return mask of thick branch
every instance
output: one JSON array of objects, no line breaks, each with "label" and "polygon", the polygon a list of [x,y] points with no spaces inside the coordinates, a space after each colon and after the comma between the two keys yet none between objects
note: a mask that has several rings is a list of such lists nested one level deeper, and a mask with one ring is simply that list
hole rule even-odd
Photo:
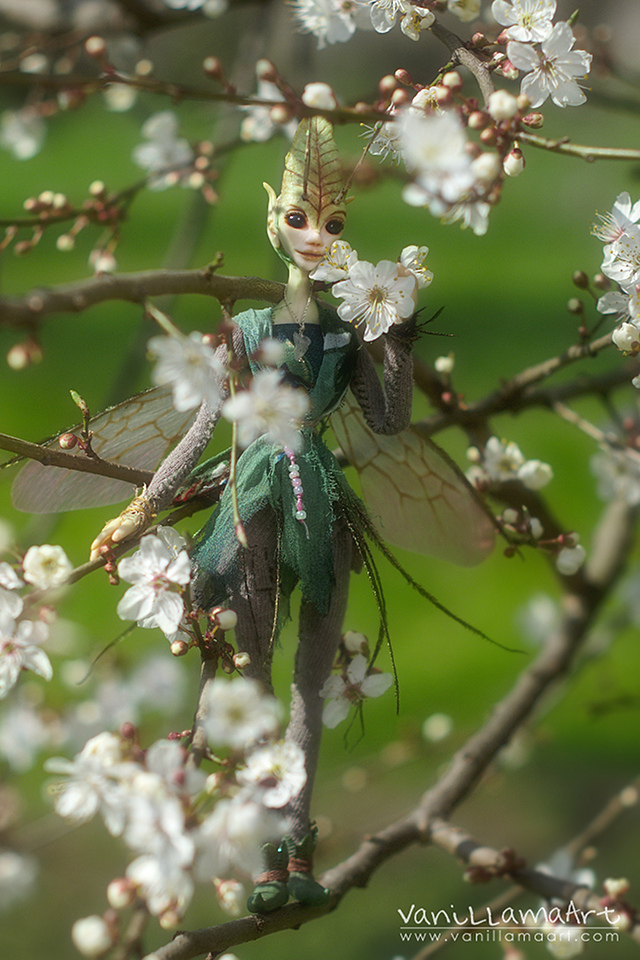
[{"label": "thick branch", "polygon": [[222,302],[252,299],[274,303],[282,298],[283,284],[254,277],[228,277],[215,274],[209,267],[196,270],[156,270],[125,274],[100,274],[89,279],[52,288],[37,288],[20,297],[0,297],[0,325],[27,326],[31,328],[47,316],[61,312],[77,313],[97,304],[111,300],[120,300],[139,303],[152,296],[186,294],[201,294],[213,297]]},{"label": "thick branch", "polygon": [[453,62],[465,67],[471,72],[476,79],[486,104],[494,88],[488,64],[471,51],[457,35],[453,33],[436,21],[430,28],[431,33],[449,49]]}]

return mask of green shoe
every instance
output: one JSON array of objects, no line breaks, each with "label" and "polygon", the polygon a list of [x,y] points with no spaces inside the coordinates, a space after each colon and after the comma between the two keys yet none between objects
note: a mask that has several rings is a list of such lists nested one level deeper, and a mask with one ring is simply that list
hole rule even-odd
[{"label": "green shoe", "polygon": [[289,898],[287,883],[288,876],[287,865],[289,853],[286,845],[283,841],[279,846],[269,843],[265,844],[262,849],[265,867],[265,871],[258,879],[252,893],[247,900],[247,907],[250,912],[256,914],[264,914],[272,912],[285,905]]},{"label": "green shoe", "polygon": [[288,850],[289,858],[288,863],[289,877],[287,885],[290,896],[302,905],[317,906],[328,902],[331,893],[312,877],[313,863],[313,855],[317,840],[317,828],[313,824],[309,832],[298,845],[290,836],[285,837],[284,841]]}]

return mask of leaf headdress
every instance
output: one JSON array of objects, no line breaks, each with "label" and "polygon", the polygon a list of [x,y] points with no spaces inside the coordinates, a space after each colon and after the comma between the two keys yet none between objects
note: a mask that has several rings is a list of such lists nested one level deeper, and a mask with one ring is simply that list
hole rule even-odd
[{"label": "leaf headdress", "polygon": [[293,207],[303,210],[312,225],[319,227],[329,214],[346,211],[345,195],[346,191],[342,164],[334,138],[332,125],[325,117],[315,116],[300,122],[286,158],[280,195],[276,196],[275,190],[267,183],[263,184],[269,196],[268,231],[270,239],[280,256],[290,263],[290,259],[277,243],[277,233],[280,219],[287,210]]}]

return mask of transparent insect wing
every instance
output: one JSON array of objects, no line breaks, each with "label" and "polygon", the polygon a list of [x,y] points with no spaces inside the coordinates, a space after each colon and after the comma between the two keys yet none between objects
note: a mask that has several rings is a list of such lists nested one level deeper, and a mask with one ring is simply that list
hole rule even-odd
[{"label": "transparent insect wing", "polygon": [[413,427],[395,436],[377,435],[368,427],[355,400],[348,393],[348,400],[332,416],[331,423],[343,452],[360,476],[362,491],[371,518],[381,536],[392,545],[415,552],[446,560],[461,566],[472,566],[483,560],[493,549],[495,534],[493,523],[464,476],[445,453]]},{"label": "transparent insect wing", "polygon": [[[175,443],[185,434],[195,417],[196,411],[178,412],[173,406],[170,386],[163,386],[150,389],[108,409],[91,420],[89,427],[93,433],[92,446],[95,453],[103,459],[131,467],[153,470]],[[31,460],[21,469],[12,486],[12,502],[17,509],[33,513],[52,513],[117,503],[132,498],[132,486],[126,482],[52,466],[46,466]],[[70,453],[80,456],[86,455],[75,447]],[[57,439],[53,439],[46,446],[57,446]],[[70,432],[79,433],[81,427],[74,427]]]}]

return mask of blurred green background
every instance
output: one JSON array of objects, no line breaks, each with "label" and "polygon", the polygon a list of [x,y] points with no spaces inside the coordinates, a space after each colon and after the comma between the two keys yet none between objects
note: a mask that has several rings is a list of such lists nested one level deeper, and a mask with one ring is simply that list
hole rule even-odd
[{"label": "blurred green background", "polygon": [[[528,149],[525,174],[507,185],[484,238],[437,222],[427,212],[403,205],[397,181],[360,191],[350,210],[346,237],[364,260],[394,259],[407,243],[428,244],[433,283],[420,299],[428,314],[444,307],[434,327],[456,339],[422,338],[415,350],[424,361],[455,351],[454,385],[471,400],[479,398],[517,371],[560,352],[576,340],[576,320],[567,311],[573,270],[598,271],[602,244],[589,233],[597,211],[606,211],[622,189],[638,198],[638,166],[616,162],[590,164]],[[400,686],[399,714],[390,695],[366,705],[364,737],[353,726],[346,743],[341,728],[325,734],[314,807],[324,834],[318,865],[322,871],[355,849],[361,837],[411,809],[454,751],[475,730],[534,653],[516,625],[523,608],[538,592],[558,596],[554,575],[542,557],[530,551],[508,561],[499,550],[479,568],[467,571],[405,553],[399,559],[443,603],[503,644],[524,650],[513,654],[479,640],[421,601],[381,559]],[[639,657],[636,630],[627,629],[610,645],[594,641],[576,680],[550,694],[535,720],[452,818],[489,846],[514,848],[533,865],[543,861],[581,829],[637,771]],[[190,190],[145,191],[135,199],[116,254],[120,271],[150,269],[184,257],[195,268],[223,251],[225,274],[283,278],[281,265],[266,242],[264,179],[278,186],[287,143],[280,139],[244,146],[221,162],[218,205],[205,209]],[[95,411],[150,384],[143,350],[149,332],[135,306],[113,302],[76,315],[53,316],[42,327],[43,362],[19,373],[4,366],[0,373],[0,430],[37,442],[77,420],[68,389],[76,389]],[[247,22],[258,55],[271,55],[296,88],[317,78],[330,82],[343,102],[372,98],[380,74],[405,65],[425,83],[445,58],[431,37],[414,46],[403,37],[357,36],[350,44],[316,52],[314,40],[290,34],[283,15],[243,6],[220,20],[155,38],[144,52],[155,62],[157,77],[209,86],[197,67],[204,56],[218,53],[229,71],[245,53]],[[127,852],[96,822],[68,832],[51,812],[38,765],[20,779],[24,818],[6,838],[34,850],[42,866],[36,896],[2,916],[1,956],[60,960],[74,954],[68,932],[73,919],[105,909],[104,887],[127,864]],[[399,942],[399,912],[414,903],[429,910],[482,904],[502,888],[463,885],[461,867],[435,848],[411,849],[379,869],[368,890],[351,892],[335,914],[296,931],[237,948],[240,960],[324,960],[330,949],[333,960],[385,960],[414,953]],[[144,118],[171,104],[146,94],[125,114],[106,112],[99,96],[50,120],[43,152],[22,164],[0,153],[1,217],[18,217],[25,199],[49,188],[81,203],[92,180],[102,179],[111,191],[124,188],[141,176],[131,157]],[[524,455],[552,463],[555,477],[545,492],[566,529],[578,530],[587,549],[601,507],[588,466],[594,443],[544,410],[494,422],[495,434],[519,442]],[[98,233],[88,227],[70,253],[57,252],[52,229],[28,257],[5,252],[0,263],[0,287],[4,295],[87,277],[89,253]],[[123,588],[112,588],[97,574],[71,589],[60,604],[60,616],[74,625],[73,657],[89,662],[123,629],[114,610]],[[8,471],[0,476],[0,503],[23,548],[34,542],[61,543],[75,565],[85,561],[90,540],[114,511],[109,508],[43,518],[21,516],[10,507]],[[637,146],[639,117],[596,99],[578,110],[547,107],[544,134],[598,145]],[[601,840],[593,866],[599,878],[628,875],[638,902],[637,813],[630,811]],[[97,675],[130,668],[153,651],[170,656],[163,637],[138,630],[102,658]],[[377,636],[377,615],[365,575],[354,577],[346,628]],[[179,297],[170,310],[183,329],[213,330],[219,318],[218,304],[205,298]],[[216,137],[215,108],[186,102],[178,107],[182,134],[193,140]],[[208,890],[200,890],[183,925],[202,927],[224,919]],[[149,739],[190,725],[190,699],[173,717],[147,716],[142,729]],[[289,626],[276,661],[277,687],[286,700],[296,632]],[[453,718],[451,735],[435,744],[421,737],[423,720],[436,712]],[[84,695],[55,677],[44,694],[54,708]],[[501,957],[498,945],[447,947],[449,957]],[[336,132],[344,155],[353,159],[360,148],[357,127]],[[436,438],[464,465],[465,437],[451,433]],[[587,375],[620,362],[611,351],[582,369]],[[183,664],[191,693],[196,689],[198,664],[193,655]],[[637,948],[623,941],[606,949],[619,960],[636,954]],[[575,407],[602,425],[603,409],[588,401]],[[0,354],[23,336],[0,327]],[[2,88],[2,106],[17,107],[23,94]],[[620,408],[635,403],[631,386],[620,393]],[[168,938],[160,931],[149,938],[148,949]],[[547,956],[543,947],[531,946],[526,956]],[[196,517],[183,526],[191,534],[200,526]],[[427,414],[426,403],[417,397],[416,414]],[[585,297],[589,323],[597,316]],[[245,69],[245,91],[255,88]],[[606,955],[591,946],[586,955]]]}]

